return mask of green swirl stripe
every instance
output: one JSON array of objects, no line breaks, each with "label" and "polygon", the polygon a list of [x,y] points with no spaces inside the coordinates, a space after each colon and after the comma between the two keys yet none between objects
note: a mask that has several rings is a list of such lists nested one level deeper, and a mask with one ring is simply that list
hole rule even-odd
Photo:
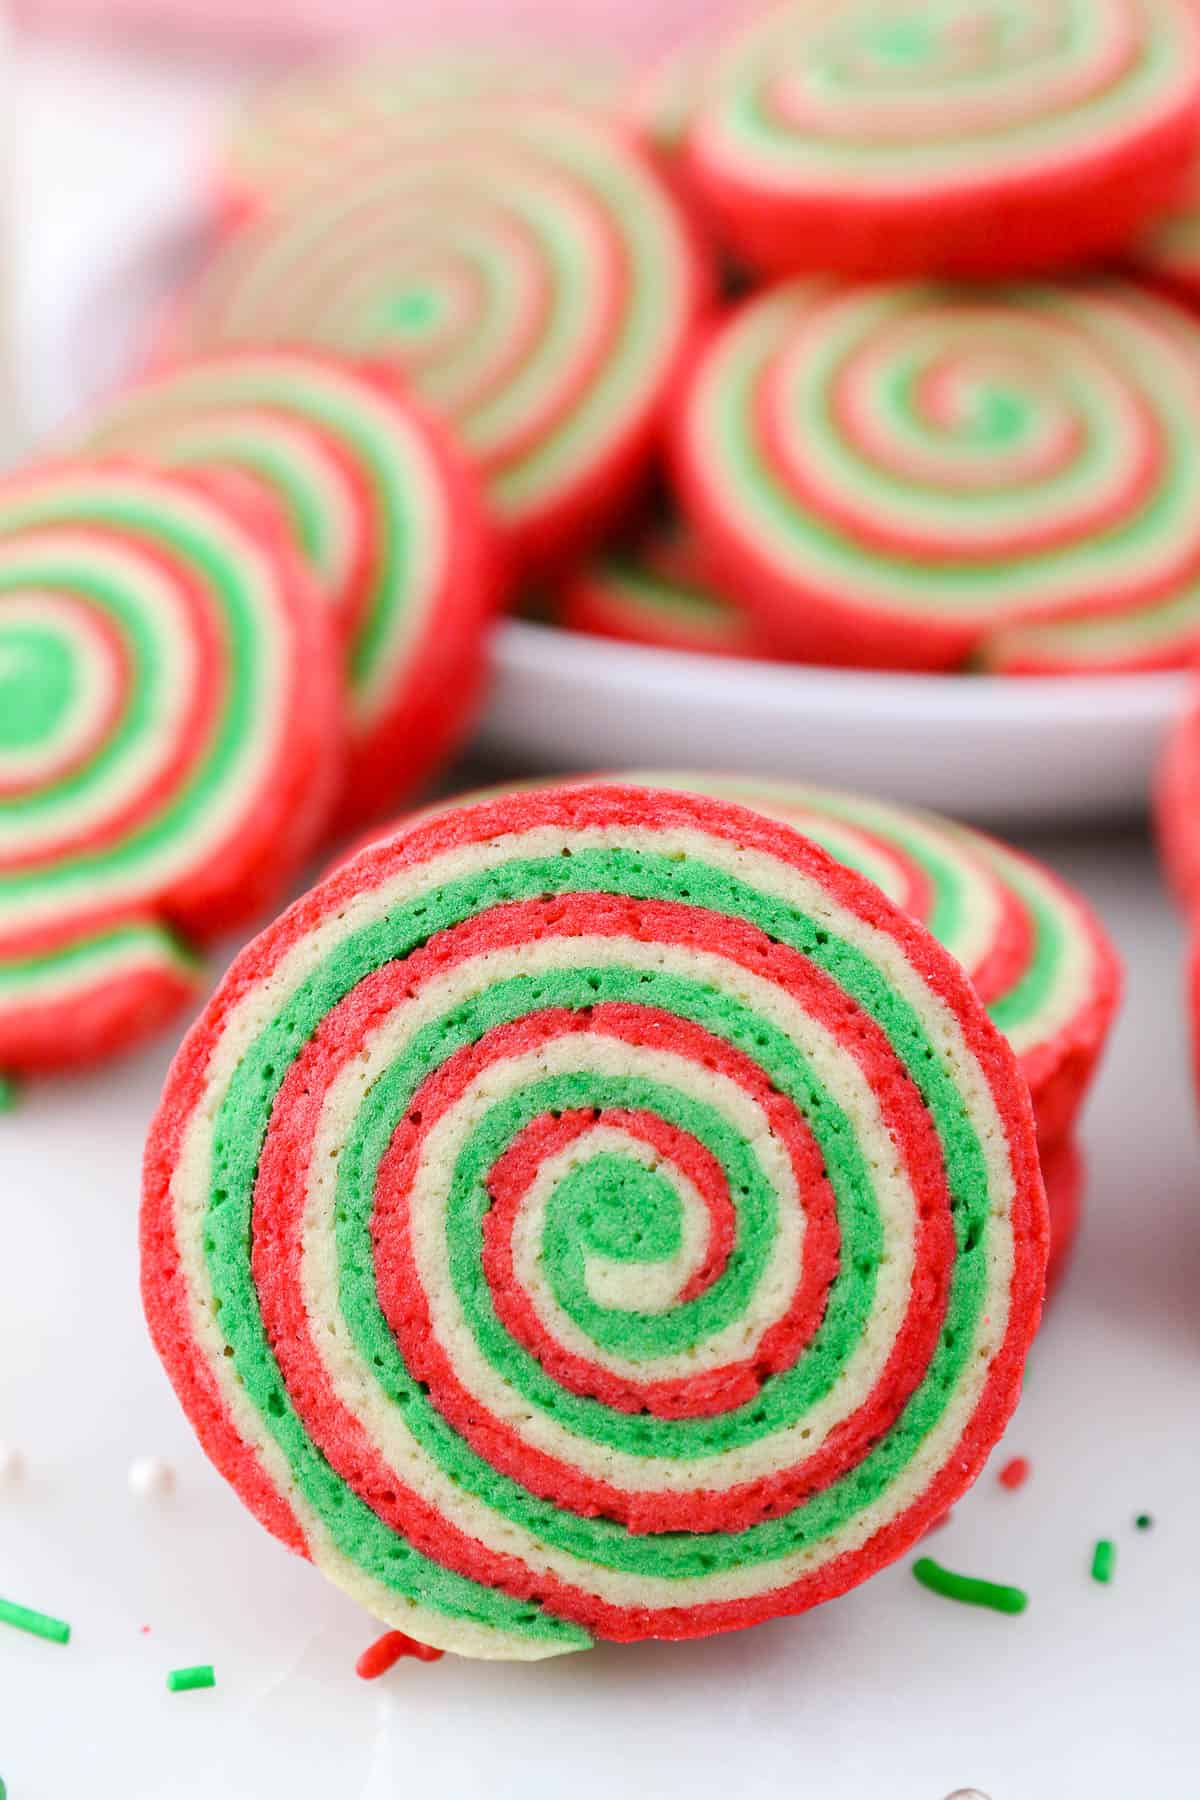
[{"label": "green swirl stripe", "polygon": [[92,987],[98,977],[107,977],[117,963],[126,963],[174,968],[184,980],[197,981],[203,967],[200,960],[179,937],[164,926],[138,920],[77,938],[36,955],[0,957],[0,1008],[24,1002],[44,991],[58,992]]},{"label": "green swirl stripe", "polygon": [[[307,1438],[289,1399],[263,1329],[249,1263],[254,1175],[279,1085],[323,1017],[371,970],[412,953],[437,932],[511,899],[590,891],[647,899],[671,898],[748,921],[815,961],[880,1025],[920,1091],[942,1141],[959,1250],[943,1332],[924,1379],[887,1435],[859,1466],[797,1512],[735,1532],[639,1536],[607,1520],[574,1517],[535,1499],[479,1460],[440,1418],[405,1368],[382,1320],[374,1290],[368,1223],[378,1159],[422,1072],[509,1012],[518,1017],[556,991],[547,978],[514,983],[453,1010],[384,1078],[356,1124],[339,1173],[336,1223],[341,1303],[367,1364],[435,1460],[490,1508],[522,1523],[546,1542],[603,1567],[684,1578],[776,1559],[800,1545],[818,1543],[883,1494],[942,1413],[974,1351],[975,1332],[988,1292],[986,1248],[991,1201],[987,1163],[960,1094],[916,1013],[858,948],[791,906],[707,865],[642,852],[583,849],[573,855],[511,862],[394,907],[385,918],[348,936],[301,985],[241,1059],[216,1112],[204,1243],[208,1272],[237,1375],[285,1456],[299,1485],[345,1553],[393,1589],[430,1602],[433,1574],[337,1481]],[[477,1268],[481,1177],[522,1122],[552,1105],[651,1103],[656,1110],[679,1099],[641,1090],[638,1083],[579,1078],[533,1086],[491,1110],[464,1147],[455,1172],[454,1230]],[[856,1148],[830,1101],[793,1065],[789,1088],[829,1157],[843,1230],[867,1267],[844,1266],[813,1363],[822,1369],[843,1323],[839,1308],[869,1297],[877,1235],[869,1184],[856,1192],[849,1175]],[[756,1060],[771,1068],[780,1049],[762,1019],[696,983],[659,987],[641,974],[596,969],[554,977],[581,1004],[596,1004],[596,981],[637,994],[662,993],[735,1043],[748,1032]],[[432,1603],[532,1629],[556,1629],[554,1621],[469,1583],[436,1587]],[[671,1444],[722,1423],[642,1420],[633,1423]],[[790,1376],[767,1381],[759,1405],[774,1407]],[[468,1269],[458,1291],[474,1301]],[[503,1369],[516,1368],[512,1350],[504,1345]],[[597,1407],[597,1425],[616,1423]],[[689,1128],[711,1123],[688,1113]]]}]

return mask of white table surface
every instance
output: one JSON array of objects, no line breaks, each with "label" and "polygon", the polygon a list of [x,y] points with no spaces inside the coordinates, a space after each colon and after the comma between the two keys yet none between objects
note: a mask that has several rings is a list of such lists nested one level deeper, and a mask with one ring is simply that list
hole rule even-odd
[{"label": "white table surface", "polygon": [[[1043,1327],[1020,1412],[988,1473],[929,1548],[951,1567],[1028,1587],[1032,1605],[1019,1619],[958,1607],[922,1591],[902,1565],[814,1615],[703,1643],[601,1650],[533,1667],[404,1663],[377,1684],[359,1682],[352,1664],[377,1630],[351,1603],[266,1536],[204,1462],[142,1330],[136,1290],[135,1212],[141,1139],[171,1051],[168,1041],[90,1080],[39,1086],[0,1125],[0,1438],[23,1452],[26,1475],[0,1492],[0,1593],[71,1620],[67,1649],[0,1628],[0,1772],[11,1800],[201,1800],[471,1800],[590,1800],[627,1794],[808,1800],[934,1800],[971,1785],[997,1800],[1191,1800],[1200,1793],[1200,1558],[1195,1527],[1200,1476],[1200,1138],[1187,1064],[1182,935],[1139,836],[1040,847],[1099,907],[1129,962],[1129,999],[1084,1129],[1093,1174],[1076,1265]],[[43,423],[71,409],[70,361],[55,350],[79,261],[135,226],[119,205],[121,165],[139,154],[135,117],[114,136],[126,66],[44,48],[17,56],[24,377]],[[155,63],[129,87],[190,131],[220,82],[210,69],[182,77]],[[164,1456],[177,1472],[173,1497],[138,1501],[126,1486],[132,1458]],[[213,1661],[215,1691],[168,1695],[167,1669]],[[1087,1576],[1096,1537],[1117,1541],[1116,1581],[1104,1589]],[[1017,1452],[1032,1459],[1033,1477],[1019,1493],[1002,1490],[994,1470]],[[1132,1528],[1141,1510],[1156,1517],[1150,1533]]]}]

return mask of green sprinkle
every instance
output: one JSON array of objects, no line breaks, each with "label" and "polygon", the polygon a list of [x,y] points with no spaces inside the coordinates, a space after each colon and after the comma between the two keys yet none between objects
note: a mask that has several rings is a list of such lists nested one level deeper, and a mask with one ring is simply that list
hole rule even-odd
[{"label": "green sprinkle", "polygon": [[944,1568],[931,1558],[922,1557],[913,1566],[913,1575],[922,1585],[943,1597],[1013,1615],[1022,1613],[1028,1605],[1028,1595],[1021,1588],[1001,1585],[955,1573]]},{"label": "green sprinkle", "polygon": [[1154,1523],[1152,1515],[1145,1513],[1140,1513],[1135,1520],[1135,1526],[1140,1531],[1150,1530]]},{"label": "green sprinkle", "polygon": [[1091,1574],[1094,1581],[1103,1584],[1111,1583],[1115,1562],[1115,1547],[1112,1541],[1103,1539],[1096,1542],[1091,1565]]},{"label": "green sprinkle", "polygon": [[37,1611],[0,1598],[0,1622],[62,1645],[69,1642],[71,1629],[68,1623]]},{"label": "green sprinkle", "polygon": [[197,1665],[171,1671],[167,1677],[167,1686],[170,1692],[181,1692],[215,1687],[215,1673],[212,1665]]},{"label": "green sprinkle", "polygon": [[[17,1087],[15,1082],[2,1074],[0,1074],[0,1113],[15,1109],[17,1102]],[[0,1792],[0,1800],[4,1800],[3,1794]]]}]

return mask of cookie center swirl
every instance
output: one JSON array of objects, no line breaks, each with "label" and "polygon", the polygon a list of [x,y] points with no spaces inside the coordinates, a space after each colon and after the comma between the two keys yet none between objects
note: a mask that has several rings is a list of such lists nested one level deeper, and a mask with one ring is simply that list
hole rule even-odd
[{"label": "cookie center swirl", "polygon": [[112,621],[93,613],[82,594],[69,589],[28,587],[18,574],[8,586],[0,565],[0,854],[7,843],[19,853],[22,831],[33,832],[33,815],[57,785],[70,777],[80,781],[85,766],[102,751],[128,699],[128,648]]},{"label": "cookie center swirl", "polygon": [[919,603],[984,607],[997,592],[1023,596],[1036,576],[1066,598],[1086,594],[1085,572],[1104,555],[1111,579],[1143,584],[1148,598],[1172,563],[1191,562],[1195,532],[1182,500],[1198,473],[1186,431],[1184,394],[1195,387],[1195,373],[1153,309],[1124,305],[1116,292],[1083,306],[1048,289],[1019,290],[1006,301],[929,286],[850,291],[799,283],[751,309],[729,333],[698,388],[702,408],[712,398],[714,431],[697,449],[705,461],[720,459],[736,475],[736,497],[781,539],[808,579],[826,588],[854,563],[859,588],[878,596],[908,594],[919,568]]},{"label": "cookie center swirl", "polygon": [[0,754],[45,747],[47,740],[58,735],[80,685],[70,647],[55,633],[31,622],[25,625],[0,619]]},{"label": "cookie center swirl", "polygon": [[[547,1212],[544,1254],[527,1241],[522,1248],[535,1250],[535,1262],[547,1261],[552,1296],[577,1325],[587,1325],[595,1313],[629,1314],[628,1326],[657,1317],[679,1303],[702,1268],[709,1237],[707,1210],[701,1197],[686,1179],[672,1179],[653,1152],[647,1163],[632,1144],[627,1150],[599,1149],[585,1162],[572,1161],[541,1209]],[[616,1335],[625,1337],[626,1320],[617,1319]]]}]

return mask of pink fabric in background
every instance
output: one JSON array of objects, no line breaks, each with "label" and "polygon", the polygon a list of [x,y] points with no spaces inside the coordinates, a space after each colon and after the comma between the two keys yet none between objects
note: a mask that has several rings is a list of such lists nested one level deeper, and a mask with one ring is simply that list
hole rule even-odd
[{"label": "pink fabric in background", "polygon": [[82,31],[107,43],[122,38],[186,40],[211,48],[299,53],[336,45],[384,38],[415,46],[523,41],[547,47],[597,47],[617,60],[637,61],[670,48],[730,11],[730,0],[498,0],[314,0],[9,0],[10,16],[21,26]]}]

